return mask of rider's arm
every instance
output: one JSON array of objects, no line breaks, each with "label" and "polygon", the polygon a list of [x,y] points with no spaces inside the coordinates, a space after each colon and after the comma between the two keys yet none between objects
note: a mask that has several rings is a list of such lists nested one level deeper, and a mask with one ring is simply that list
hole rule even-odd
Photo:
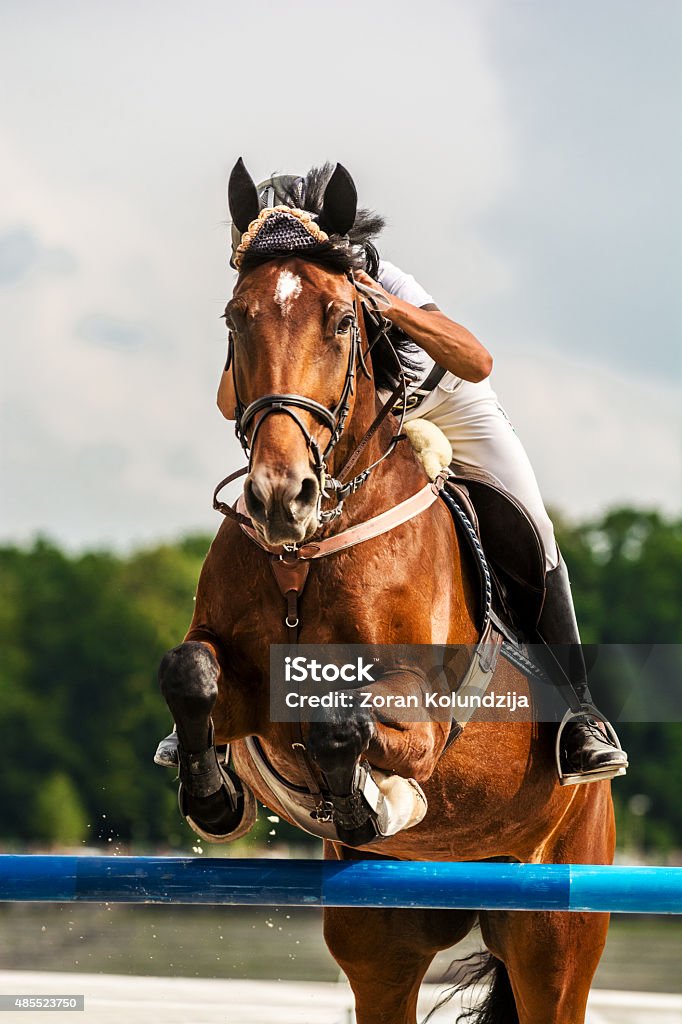
[{"label": "rider's arm", "polygon": [[[490,375],[493,362],[491,355],[469,330],[446,317],[433,302],[418,307],[388,291],[362,271],[355,271],[355,278],[378,293],[376,297],[385,300],[380,303],[383,313],[421,347],[439,365],[456,376],[471,382],[478,382]],[[222,372],[217,395],[217,406],[227,420],[234,420],[236,403],[232,374],[231,370]]]},{"label": "rider's arm", "polygon": [[439,365],[456,376],[471,382],[478,382],[489,376],[493,363],[491,355],[468,329],[447,318],[433,302],[420,308],[389,292],[362,271],[356,271],[355,276],[360,282],[380,292],[387,305],[381,304],[381,312],[399,327]]}]

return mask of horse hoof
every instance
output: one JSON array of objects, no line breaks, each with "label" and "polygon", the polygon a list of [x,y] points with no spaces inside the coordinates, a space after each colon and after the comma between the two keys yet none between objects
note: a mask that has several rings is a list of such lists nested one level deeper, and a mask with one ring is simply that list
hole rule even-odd
[{"label": "horse hoof", "polygon": [[383,835],[377,832],[377,828],[375,823],[372,819],[368,819],[364,825],[351,829],[345,828],[341,825],[337,825],[336,829],[339,841],[346,846],[353,847],[359,847],[366,846],[383,838]]},{"label": "horse hoof", "polygon": [[376,801],[372,801],[375,813],[359,826],[354,828],[346,828],[337,821],[337,833],[340,841],[348,846],[355,847],[364,846],[415,826],[422,821],[428,809],[428,802],[422,789],[414,779],[389,774],[372,768],[371,777],[378,792]]},{"label": "horse hoof", "polygon": [[226,812],[225,816],[214,822],[197,820],[199,816],[195,817],[189,812],[188,797],[181,782],[178,791],[178,801],[181,813],[192,830],[204,841],[212,843],[226,843],[233,842],[247,834],[256,822],[257,816],[257,806],[253,792],[236,774],[228,769],[227,772],[238,791],[239,797],[236,810]]}]

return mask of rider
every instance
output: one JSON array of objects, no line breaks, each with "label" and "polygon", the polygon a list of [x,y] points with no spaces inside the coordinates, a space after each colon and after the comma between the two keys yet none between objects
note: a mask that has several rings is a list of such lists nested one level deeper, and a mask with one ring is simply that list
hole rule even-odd
[{"label": "rider", "polygon": [[[355,280],[374,290],[383,314],[417,345],[418,375],[409,388],[406,418],[426,418],[438,426],[449,440],[459,467],[481,469],[497,478],[503,489],[516,498],[528,512],[543,543],[546,559],[546,596],[537,630],[555,654],[555,677],[560,685],[568,678],[582,706],[592,705],[583,658],[567,657],[555,652],[580,652],[580,640],[566,567],[556,544],[552,522],[547,514],[530,461],[520,440],[490,384],[492,356],[467,328],[449,319],[439,309],[428,292],[413,277],[384,259],[375,264],[376,280],[363,271],[354,271]],[[605,733],[599,721],[586,713],[570,720],[563,729],[561,758],[564,781],[588,782],[625,773],[627,755]],[[295,203],[305,209],[306,178],[277,174],[257,186],[262,208]],[[225,418],[233,421],[236,403],[231,372],[223,371],[216,401]],[[160,764],[177,764],[173,733],[160,743],[155,759]],[[233,252],[241,238],[233,225]]]}]

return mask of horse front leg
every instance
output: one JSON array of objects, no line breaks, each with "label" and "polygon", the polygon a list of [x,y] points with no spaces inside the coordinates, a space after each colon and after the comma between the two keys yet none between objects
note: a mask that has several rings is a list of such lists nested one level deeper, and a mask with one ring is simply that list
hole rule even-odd
[{"label": "horse front leg", "polygon": [[358,785],[358,766],[362,755],[367,748],[374,732],[374,724],[370,715],[362,711],[344,714],[339,710],[328,714],[324,721],[311,722],[305,746],[299,745],[300,754],[307,762],[314,776],[321,774],[322,792],[331,809],[339,838],[351,845],[360,845],[376,838],[373,809],[369,806]]},{"label": "horse front leg", "polygon": [[167,653],[162,660],[159,670],[160,687],[177,726],[180,786],[178,795],[181,812],[195,832],[208,841],[232,841],[247,832],[255,819],[255,801],[249,790],[227,766],[220,763],[215,747],[212,714],[218,695],[218,679],[220,671],[215,648],[207,642],[186,641]]},{"label": "horse front leg", "polygon": [[339,839],[348,846],[361,846],[383,837],[390,836],[418,824],[426,814],[428,805],[422,789],[408,770],[406,778],[401,767],[386,766],[388,771],[378,769],[369,755],[383,729],[369,711],[356,708],[350,713],[338,709],[328,714],[325,721],[311,723],[304,753],[321,772],[324,791],[328,796]]}]

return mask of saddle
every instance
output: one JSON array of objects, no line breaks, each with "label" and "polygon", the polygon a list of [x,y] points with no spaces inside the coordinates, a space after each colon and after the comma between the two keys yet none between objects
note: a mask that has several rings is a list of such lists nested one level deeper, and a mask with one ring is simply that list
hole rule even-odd
[{"label": "saddle", "polygon": [[[528,513],[520,502],[507,492],[493,474],[452,462],[450,476],[445,482],[441,496],[450,509],[458,534],[480,587],[479,608],[481,616],[486,605],[486,586],[490,587],[491,614],[495,625],[510,642],[535,642],[537,628],[545,597],[545,555],[543,543]],[[465,515],[457,515],[452,503]],[[471,525],[472,529],[467,528],[466,519]]]}]

